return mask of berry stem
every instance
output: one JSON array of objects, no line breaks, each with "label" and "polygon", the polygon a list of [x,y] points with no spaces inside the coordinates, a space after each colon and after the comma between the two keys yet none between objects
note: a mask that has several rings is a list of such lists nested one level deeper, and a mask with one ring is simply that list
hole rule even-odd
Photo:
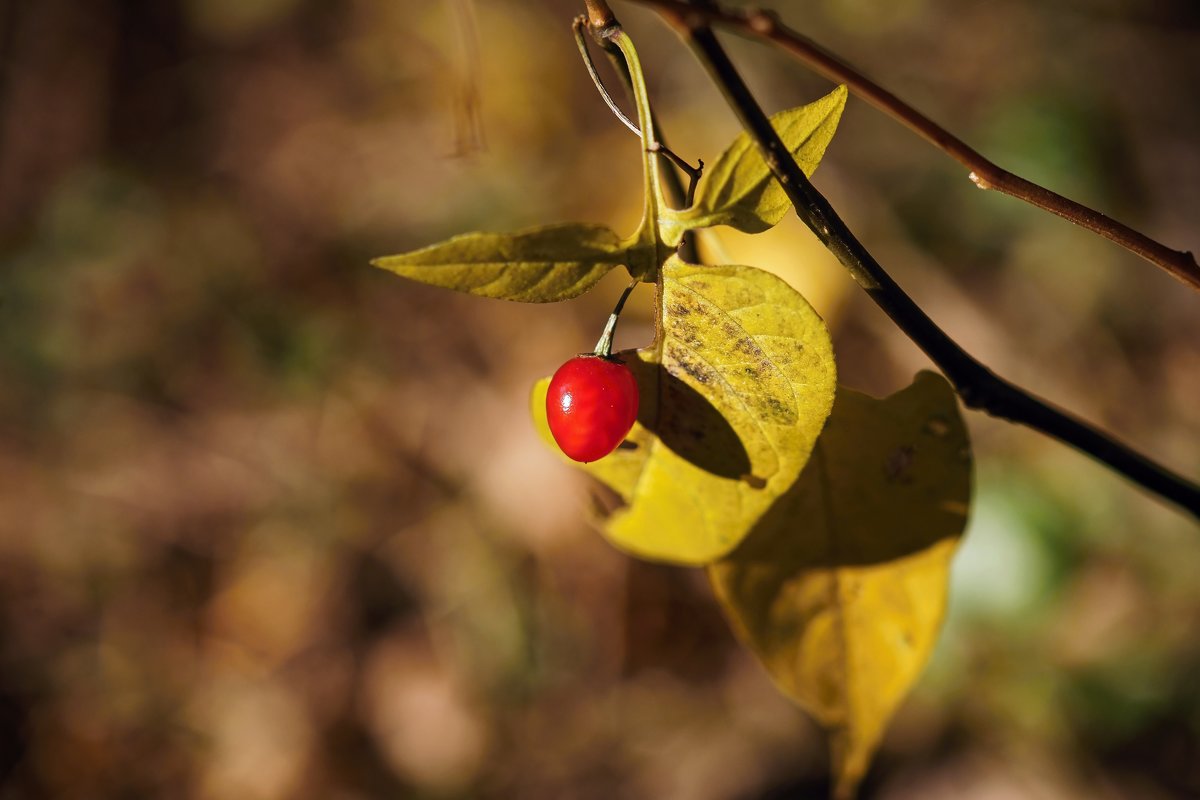
[{"label": "berry stem", "polygon": [[607,359],[612,357],[612,347],[616,326],[621,312],[630,294],[639,282],[635,279],[626,287],[614,308],[598,341],[594,350],[594,355]]}]

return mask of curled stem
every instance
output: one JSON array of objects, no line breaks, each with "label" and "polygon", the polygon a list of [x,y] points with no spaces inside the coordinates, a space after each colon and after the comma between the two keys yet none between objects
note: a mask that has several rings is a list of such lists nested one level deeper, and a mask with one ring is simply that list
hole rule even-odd
[{"label": "curled stem", "polygon": [[[604,84],[591,57],[583,32],[584,28],[589,24],[587,17],[581,16],[573,21],[573,30],[579,51],[589,74],[602,98],[612,113],[632,132],[645,140],[638,125],[628,118],[616,103]],[[693,202],[695,189],[703,170],[703,161],[698,161],[698,166],[694,167],[674,152],[661,141],[652,141],[647,144],[649,151],[664,157],[689,176],[689,187],[686,193],[684,206],[688,208]],[[608,25],[609,29],[616,25],[615,19],[610,16]]]},{"label": "curled stem", "polygon": [[636,135],[642,137],[641,131],[637,124],[630,120],[615,102],[603,82],[591,57],[583,32],[587,22],[586,17],[580,16],[573,21],[573,31],[580,54],[589,74],[602,98],[612,113],[631,131]]}]

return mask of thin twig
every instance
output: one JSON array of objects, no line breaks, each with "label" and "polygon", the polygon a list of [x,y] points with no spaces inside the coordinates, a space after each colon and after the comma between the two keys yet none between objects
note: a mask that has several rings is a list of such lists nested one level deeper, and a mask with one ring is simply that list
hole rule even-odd
[{"label": "thin twig", "polygon": [[572,26],[578,48],[588,72],[594,84],[602,98],[610,110],[628,129],[641,139],[641,131],[637,124],[630,120],[612,98],[599,74],[591,57],[583,32],[587,24],[587,17],[581,16],[575,19]]},{"label": "thin twig", "polygon": [[704,165],[703,161],[698,159],[697,167],[693,167],[667,147],[665,143],[660,140],[651,145],[650,151],[667,157],[675,166],[688,175],[689,183],[683,204],[684,208],[690,207],[694,201],[694,193],[702,173]]},{"label": "thin twig", "polygon": [[681,0],[635,0],[690,23],[712,22],[738,33],[772,42],[832,81],[846,84],[855,94],[903,124],[970,170],[970,178],[980,189],[992,189],[1017,198],[1072,222],[1110,240],[1165,270],[1179,280],[1200,290],[1200,266],[1191,252],[1175,250],[1101,213],[1001,168],[942,127],[912,107],[800,33],[783,25],[773,13],[760,10],[740,12],[695,6]]},{"label": "thin twig", "polygon": [[[573,29],[579,51],[587,69],[600,95],[613,114],[631,131],[640,138],[643,138],[640,128],[626,116],[610,95],[601,78],[590,55],[583,32],[588,23],[586,17],[580,16],[574,20]],[[698,166],[693,167],[668,147],[661,140],[650,142],[649,151],[667,158],[678,168],[690,177],[689,188],[684,199],[684,207],[689,207],[693,202],[695,188],[701,176],[704,164],[702,160],[698,160]]]},{"label": "thin twig", "polygon": [[[615,27],[616,21],[604,0],[593,0],[588,6],[590,12],[595,8],[599,17],[608,19],[608,24],[602,27],[595,27],[588,21],[588,27],[596,44],[605,52],[619,77],[628,96],[633,97],[632,77],[621,51],[605,36]],[[671,161],[679,169],[667,169],[662,172],[662,179],[672,208],[687,208],[693,204],[695,194],[705,163],[698,159],[698,167],[692,168],[684,162],[681,169],[678,161]],[[699,259],[696,244],[696,231],[690,230],[684,233],[677,251],[683,260],[695,264]],[[651,118],[659,143],[666,144],[656,116],[651,109]],[[596,81],[595,65],[590,63],[590,53],[584,58],[589,64],[589,72]],[[685,188],[679,172],[683,172],[689,177]],[[576,28],[577,43],[581,35]]]},{"label": "thin twig", "polygon": [[966,406],[1027,426],[1085,452],[1155,494],[1186,509],[1192,515],[1200,519],[1200,488],[1082,421],[994,374],[943,332],[897,284],[852,233],[823,196],[817,192],[772,127],[769,120],[701,15],[684,13],[665,7],[659,12],[688,41],[761,151],[766,161],[794,205],[798,215],[906,335],[923,350],[950,380]]}]

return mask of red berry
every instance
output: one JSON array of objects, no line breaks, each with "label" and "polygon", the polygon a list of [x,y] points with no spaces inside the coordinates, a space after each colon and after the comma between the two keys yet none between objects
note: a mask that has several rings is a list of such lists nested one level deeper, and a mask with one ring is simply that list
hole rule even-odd
[{"label": "red berry", "polygon": [[636,421],[638,409],[638,388],[633,374],[625,364],[616,359],[587,354],[570,359],[557,370],[550,382],[547,397],[547,418],[550,430],[561,449],[571,459],[585,463],[597,460],[609,454],[621,443]]}]

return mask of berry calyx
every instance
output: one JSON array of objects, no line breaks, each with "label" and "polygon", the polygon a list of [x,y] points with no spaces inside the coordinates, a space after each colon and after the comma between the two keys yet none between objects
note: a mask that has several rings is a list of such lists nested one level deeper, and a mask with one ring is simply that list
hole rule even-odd
[{"label": "berry calyx", "polygon": [[570,459],[586,463],[598,460],[612,452],[624,439],[637,419],[638,405],[638,386],[631,370],[622,361],[586,353],[570,359],[557,370],[551,380],[547,396],[547,419],[551,433],[561,449]]}]

